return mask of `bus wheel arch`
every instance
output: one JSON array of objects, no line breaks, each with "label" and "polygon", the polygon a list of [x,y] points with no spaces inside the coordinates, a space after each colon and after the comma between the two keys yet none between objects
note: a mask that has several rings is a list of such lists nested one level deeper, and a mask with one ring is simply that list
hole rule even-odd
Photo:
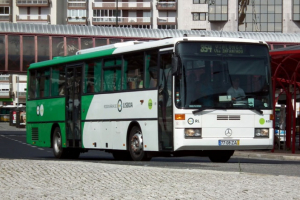
[{"label": "bus wheel arch", "polygon": [[127,133],[127,148],[129,151],[133,161],[148,161],[152,159],[150,158],[144,150],[143,147],[143,137],[141,128],[138,122],[132,122],[129,126]]}]

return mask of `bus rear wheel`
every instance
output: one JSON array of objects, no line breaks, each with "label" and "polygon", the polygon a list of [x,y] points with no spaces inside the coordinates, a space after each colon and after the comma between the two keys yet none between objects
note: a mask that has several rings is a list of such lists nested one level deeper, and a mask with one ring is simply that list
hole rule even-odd
[{"label": "bus rear wheel", "polygon": [[67,153],[68,155],[67,149],[64,149],[62,146],[62,140],[61,131],[59,127],[56,127],[54,131],[52,140],[53,144],[53,152],[55,157],[59,159],[67,158]]},{"label": "bus rear wheel", "polygon": [[217,151],[210,151],[208,155],[209,158],[211,162],[225,163],[226,162],[230,159],[234,152],[234,150],[221,150]]},{"label": "bus rear wheel", "polygon": [[135,126],[131,129],[129,139],[129,151],[133,161],[147,161],[151,160],[151,159],[143,149],[143,136],[141,131],[139,127]]}]

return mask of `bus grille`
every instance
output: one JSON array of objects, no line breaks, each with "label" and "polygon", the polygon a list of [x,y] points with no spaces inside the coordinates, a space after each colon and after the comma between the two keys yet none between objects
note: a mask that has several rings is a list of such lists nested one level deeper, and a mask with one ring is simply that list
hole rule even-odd
[{"label": "bus grille", "polygon": [[32,140],[39,140],[38,129],[39,128],[32,128]]},{"label": "bus grille", "polygon": [[217,120],[240,120],[240,115],[217,115]]}]

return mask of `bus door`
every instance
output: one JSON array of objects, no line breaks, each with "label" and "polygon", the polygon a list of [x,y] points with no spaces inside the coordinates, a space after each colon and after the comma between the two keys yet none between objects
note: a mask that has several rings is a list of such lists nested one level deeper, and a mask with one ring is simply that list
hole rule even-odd
[{"label": "bus door", "polygon": [[160,51],[159,56],[159,70],[158,97],[159,107],[158,112],[159,134],[159,146],[160,150],[173,150],[173,119],[172,90],[172,55],[172,51]]},{"label": "bus door", "polygon": [[82,65],[77,65],[73,66],[67,66],[66,70],[66,126],[66,133],[67,147],[81,147],[81,107],[82,73],[82,69],[83,69]]}]

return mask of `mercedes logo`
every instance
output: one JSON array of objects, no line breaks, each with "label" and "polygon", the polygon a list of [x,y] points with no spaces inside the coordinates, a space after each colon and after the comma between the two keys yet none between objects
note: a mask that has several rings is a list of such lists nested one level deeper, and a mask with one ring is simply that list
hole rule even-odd
[{"label": "mercedes logo", "polygon": [[228,127],[225,131],[225,135],[229,137],[232,135],[232,130],[229,128]]}]

